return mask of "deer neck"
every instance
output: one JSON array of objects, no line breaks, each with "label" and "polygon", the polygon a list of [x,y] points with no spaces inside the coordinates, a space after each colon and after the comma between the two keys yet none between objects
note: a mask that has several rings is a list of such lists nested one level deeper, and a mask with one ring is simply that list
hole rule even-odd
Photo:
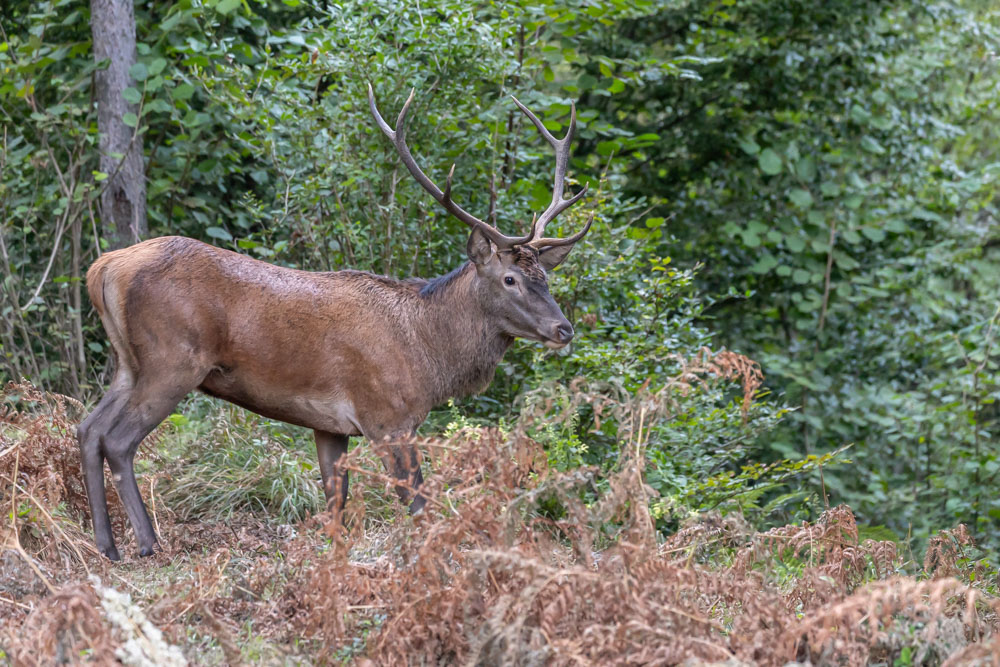
[{"label": "deer neck", "polygon": [[483,391],[492,381],[496,368],[513,339],[502,331],[495,319],[484,312],[476,291],[476,270],[470,262],[445,276],[429,281],[421,291],[421,316],[417,331],[423,345],[416,346],[423,351],[423,366],[432,387],[431,398],[436,405],[451,398],[463,397]]}]

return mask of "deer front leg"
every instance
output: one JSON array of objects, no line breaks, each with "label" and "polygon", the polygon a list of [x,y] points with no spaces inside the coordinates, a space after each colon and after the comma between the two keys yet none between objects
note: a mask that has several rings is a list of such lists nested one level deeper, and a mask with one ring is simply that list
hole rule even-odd
[{"label": "deer front leg", "polygon": [[422,485],[423,480],[420,464],[420,457],[414,442],[416,434],[412,431],[386,436],[382,441],[375,444],[375,448],[387,471],[400,481],[396,486],[396,491],[403,503],[410,502],[409,514],[414,514],[422,510],[426,503],[426,499],[417,490]]},{"label": "deer front leg", "polygon": [[339,510],[343,510],[346,504],[348,492],[348,471],[337,472],[336,465],[341,456],[347,452],[349,439],[346,435],[330,433],[325,431],[315,430],[314,432],[323,486],[328,508]]}]

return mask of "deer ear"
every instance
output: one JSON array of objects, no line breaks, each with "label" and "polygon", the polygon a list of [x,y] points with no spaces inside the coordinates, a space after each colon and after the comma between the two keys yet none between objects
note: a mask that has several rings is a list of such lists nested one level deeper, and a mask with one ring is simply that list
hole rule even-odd
[{"label": "deer ear", "polygon": [[545,270],[552,270],[563,262],[568,256],[574,246],[571,244],[559,246],[552,246],[542,249],[539,253],[539,262]]},{"label": "deer ear", "polygon": [[467,244],[467,255],[472,262],[477,265],[482,265],[490,261],[490,260],[496,252],[492,243],[479,228],[474,228],[469,237]]}]

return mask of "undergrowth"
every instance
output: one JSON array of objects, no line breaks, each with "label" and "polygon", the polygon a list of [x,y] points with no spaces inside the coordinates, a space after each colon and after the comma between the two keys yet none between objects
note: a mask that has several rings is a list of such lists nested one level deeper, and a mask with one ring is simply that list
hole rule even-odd
[{"label": "undergrowth", "polygon": [[[323,493],[312,479],[317,469],[315,450],[293,431],[272,427],[275,423],[247,412],[233,408],[209,414],[207,433],[200,428],[195,431],[198,437],[177,450],[169,464],[160,468],[164,471],[163,493],[166,503],[178,508],[181,519],[227,520],[237,513],[259,513],[288,523],[301,521],[323,509]],[[180,414],[169,423],[180,432],[191,430],[188,421]]]},{"label": "undergrowth", "polygon": [[[990,664],[1000,658],[995,571],[980,559],[964,526],[938,535],[919,566],[892,540],[865,539],[849,507],[832,505],[814,520],[759,531],[733,508],[691,514],[667,537],[657,526],[657,491],[645,482],[651,426],[672,410],[668,392],[648,389],[599,404],[600,415],[617,420],[621,454],[613,466],[560,469],[534,437],[533,419],[552,419],[543,399],[507,432],[459,423],[445,435],[418,443],[429,459],[424,513],[406,515],[370,447],[355,448],[341,461],[352,477],[352,495],[341,517],[302,503],[303,522],[280,498],[317,493],[318,472],[305,466],[305,447],[271,435],[259,421],[228,435],[216,421],[204,432],[223,454],[217,465],[232,468],[227,477],[207,478],[212,452],[196,458],[177,419],[154,434],[167,453],[149,463],[140,483],[162,539],[162,550],[143,560],[126,541],[124,564],[111,566],[92,548],[73,432],[82,406],[23,384],[8,387],[0,423],[0,502],[5,507],[0,554],[0,651],[12,663],[245,664],[679,664],[687,660],[775,666],[794,661],[823,665],[894,664]],[[580,381],[567,400],[595,401],[610,394]],[[128,534],[112,484],[108,486],[117,537]],[[285,480],[269,502],[258,481]]]}]

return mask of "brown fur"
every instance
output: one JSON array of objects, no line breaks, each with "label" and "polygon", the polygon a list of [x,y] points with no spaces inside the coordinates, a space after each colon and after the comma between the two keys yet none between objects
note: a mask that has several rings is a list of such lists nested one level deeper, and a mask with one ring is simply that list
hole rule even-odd
[{"label": "brown fur", "polygon": [[[152,552],[153,534],[132,474],[132,458],[139,441],[167,415],[186,394],[195,388],[264,415],[315,430],[327,497],[346,495],[346,476],[334,475],[335,463],[352,434],[377,442],[406,440],[434,406],[451,397],[475,393],[487,387],[500,360],[516,335],[565,345],[573,331],[548,292],[538,252],[520,248],[498,252],[473,233],[477,256],[451,274],[434,280],[397,280],[360,271],[313,273],[279,267],[187,238],[165,236],[103,255],[87,272],[87,289],[107,331],[118,367],[109,392],[80,428],[80,439],[99,548],[111,557],[117,557],[105,516],[103,487],[96,489],[105,457],[110,463],[143,553]],[[386,456],[387,465],[416,488],[421,480],[415,451],[409,445]]]},{"label": "brown fur", "polygon": [[[475,317],[475,305],[467,298],[471,266],[465,266],[449,287],[447,298],[421,298],[418,281],[400,281],[360,271],[312,273],[279,267],[185,238],[164,237],[103,255],[87,273],[87,289],[116,350],[135,376],[169,364],[179,350],[203,373],[197,388],[268,416],[303,426],[378,439],[386,436],[385,394],[390,393],[393,412],[405,406],[415,427],[433,406],[448,398],[482,391],[512,338],[487,329]],[[348,399],[360,409],[351,418],[324,420],[278,396]],[[115,289],[113,304],[104,303],[105,290]]]}]

